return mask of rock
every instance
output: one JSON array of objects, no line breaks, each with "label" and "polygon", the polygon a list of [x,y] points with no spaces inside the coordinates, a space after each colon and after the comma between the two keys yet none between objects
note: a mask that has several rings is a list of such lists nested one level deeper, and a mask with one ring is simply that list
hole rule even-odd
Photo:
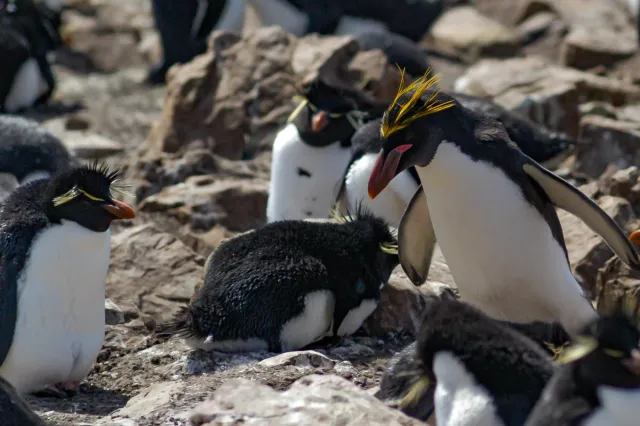
[{"label": "rock", "polygon": [[579,112],[581,118],[588,115],[596,115],[608,118],[615,119],[617,118],[617,111],[611,104],[604,102],[594,101],[579,104]]},{"label": "rock", "polygon": [[136,189],[136,198],[138,203],[149,196],[160,192],[162,188],[180,183],[192,176],[207,175],[216,179],[222,178],[269,179],[270,167],[269,158],[262,157],[249,161],[232,161],[212,153],[206,149],[192,149],[183,154],[169,154],[161,153],[141,160],[135,163],[133,174],[137,181],[142,181]]},{"label": "rock", "polygon": [[564,65],[580,69],[587,69],[599,66],[609,66],[618,61],[632,56],[637,51],[637,38],[631,31],[627,34],[631,37],[625,37],[609,28],[605,27],[585,28],[587,27],[578,27],[573,29],[565,39],[562,51],[562,62]]},{"label": "rock", "polygon": [[640,164],[640,131],[638,124],[618,121],[604,117],[594,115],[584,116],[580,123],[581,135],[576,149],[577,161],[575,166],[577,170],[586,174],[593,178],[598,178],[604,171],[609,164],[613,164],[619,169],[625,169],[634,165]]},{"label": "rock", "polygon": [[599,182],[599,187],[603,193],[610,195],[624,198],[632,203],[637,200],[634,198],[638,195],[634,193],[633,189],[638,183],[638,179],[640,176],[640,172],[636,166],[632,166],[623,170],[617,170],[609,176],[602,176]]},{"label": "rock", "polygon": [[266,206],[268,191],[268,182],[263,180],[249,179],[216,179],[210,176],[192,176],[182,183],[167,187],[158,193],[145,199],[139,206],[139,210],[143,212],[161,212],[174,218],[183,224],[188,224],[193,231],[206,231],[219,224],[233,231],[244,231],[262,226],[266,221]]},{"label": "rock", "polygon": [[[171,409],[174,405],[173,399],[187,391],[185,384],[181,382],[161,382],[152,385],[128,401],[126,406],[110,415],[111,418],[124,417],[128,417],[140,419],[162,410],[163,411],[168,410],[170,415]],[[110,424],[105,422],[99,424]],[[170,417],[167,414],[165,418]]]},{"label": "rock", "polygon": [[9,196],[19,185],[17,178],[13,174],[7,173],[0,173],[0,202]]},{"label": "rock", "polygon": [[79,158],[90,159],[102,159],[122,152],[124,148],[122,144],[97,134],[84,132],[72,131],[61,136],[65,146]]},{"label": "rock", "polygon": [[426,297],[447,297],[456,298],[453,290],[448,286],[438,282],[428,281],[419,287],[414,285],[399,268],[392,275],[387,285],[383,288],[380,302],[374,312],[365,321],[363,326],[369,335],[382,336],[390,332],[416,332],[414,324],[423,309]]},{"label": "rock", "polygon": [[232,425],[242,418],[242,423],[248,425],[324,425],[328,424],[371,425],[399,426],[420,425],[424,423],[406,416],[398,411],[388,407],[371,395],[344,379],[334,375],[318,376],[306,376],[295,382],[288,391],[279,393],[264,385],[258,385],[253,381],[245,379],[236,379],[226,382],[212,395],[211,399],[198,406],[191,415],[190,420],[194,425],[201,426]]},{"label": "rock", "polygon": [[299,367],[311,367],[327,369],[332,369],[337,362],[322,354],[312,350],[307,351],[296,351],[283,353],[274,357],[268,358],[258,362],[258,366],[271,367],[293,365]]},{"label": "rock", "polygon": [[438,245],[436,245],[432,259],[431,267],[430,267],[428,275],[428,281],[442,283],[452,288],[456,288],[455,282],[449,270],[449,268],[443,255]]},{"label": "rock", "polygon": [[[148,137],[144,150],[171,153],[183,152],[193,144],[228,159],[237,160],[270,150],[274,135],[295,107],[292,98],[299,88],[320,76],[328,82],[362,87],[373,79],[397,79],[397,71],[386,71],[390,66],[380,59],[380,53],[369,53],[359,58],[368,65],[364,70],[357,63],[349,70],[350,61],[358,54],[358,44],[353,37],[321,37],[314,33],[298,39],[278,27],[258,28],[243,37],[226,32],[216,32],[210,37],[208,51],[186,64],[173,67],[168,74],[167,95],[161,118],[154,126]],[[368,86],[384,94],[388,81],[378,81]]]},{"label": "rock", "polygon": [[[599,235],[594,232],[578,218],[563,210],[558,209],[558,214],[562,227],[570,261],[574,274],[589,297],[595,297],[597,272],[614,254]],[[636,219],[635,215],[629,203],[622,198],[609,196],[602,196],[596,202],[623,230]]]},{"label": "rock", "polygon": [[635,301],[640,300],[640,272],[636,270],[632,270],[617,257],[613,257],[598,271],[597,282],[597,311],[602,314],[611,312],[618,307],[623,299],[629,298]]},{"label": "rock", "polygon": [[640,88],[623,82],[595,75],[582,71],[555,65],[540,57],[527,57],[502,60],[481,60],[467,70],[467,73],[456,81],[455,91],[478,96],[488,96],[507,109],[519,111],[534,121],[540,123],[553,130],[564,132],[574,137],[579,133],[579,116],[578,105],[593,100],[608,102],[615,106],[633,101],[640,96]]},{"label": "rock", "polygon": [[444,12],[434,24],[429,35],[433,38],[435,46],[443,48],[453,48],[472,57],[487,56],[507,57],[513,55],[517,49],[517,36],[513,30],[481,14],[473,6],[460,6]]},{"label": "rock", "polygon": [[136,312],[135,304],[144,313],[164,322],[170,319],[179,306],[188,303],[198,282],[202,281],[204,258],[193,252],[174,236],[160,231],[151,224],[147,224],[127,229],[112,238],[111,264],[106,283],[106,292],[109,298],[127,311]]},{"label": "rock", "polygon": [[516,33],[522,43],[528,43],[532,42],[549,31],[557,20],[556,15],[550,12],[541,12],[532,16],[520,24],[516,29]]},{"label": "rock", "polygon": [[114,325],[121,324],[125,323],[125,317],[124,313],[119,306],[107,298],[105,301],[105,319],[107,325]]}]

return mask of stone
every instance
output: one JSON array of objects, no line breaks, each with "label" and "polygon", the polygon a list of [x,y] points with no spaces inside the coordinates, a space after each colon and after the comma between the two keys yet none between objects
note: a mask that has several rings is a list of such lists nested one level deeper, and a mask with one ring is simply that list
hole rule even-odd
[{"label": "stone", "polygon": [[[614,254],[598,234],[594,232],[583,222],[578,217],[558,208],[558,214],[562,227],[572,269],[585,292],[590,297],[595,297],[597,273]],[[628,201],[622,198],[605,195],[595,201],[623,230],[634,223],[636,217]]]},{"label": "stone", "polygon": [[637,185],[640,172],[636,166],[632,166],[622,170],[616,170],[608,176],[602,175],[599,181],[599,187],[602,193],[623,198],[632,203],[639,200],[635,199],[636,195],[633,190],[634,186]]},{"label": "stone", "polygon": [[576,150],[577,160],[575,166],[577,170],[584,173],[593,178],[598,178],[604,171],[609,164],[613,164],[619,169],[625,169],[640,163],[640,129],[636,123],[623,122],[600,116],[590,115],[582,118],[580,122],[581,135]]},{"label": "stone", "polygon": [[364,425],[407,426],[425,424],[389,407],[374,397],[343,378],[331,375],[312,375],[300,379],[293,384],[289,390],[280,393],[267,386],[245,379],[233,379],[223,384],[211,397],[192,412],[190,420],[194,426],[218,426],[235,424],[239,421],[246,425],[305,425],[348,424],[354,426]]},{"label": "stone", "polygon": [[121,153],[124,149],[123,145],[118,142],[94,133],[75,131],[70,131],[60,136],[64,144],[72,153],[79,158],[90,159],[101,159]]},{"label": "stone", "polygon": [[269,367],[286,366],[291,365],[299,367],[312,367],[316,368],[329,369],[333,368],[336,363],[337,362],[318,352],[311,350],[306,351],[298,351],[282,353],[274,357],[268,358],[258,362],[259,366]]},{"label": "stone", "polygon": [[416,333],[415,322],[423,309],[426,297],[447,297],[456,298],[453,290],[447,285],[433,281],[428,281],[420,286],[414,286],[399,267],[393,273],[387,285],[383,288],[380,301],[377,308],[365,321],[363,326],[369,336],[383,336],[390,332],[400,332],[404,331]]},{"label": "stone", "polygon": [[617,118],[617,111],[611,104],[604,102],[594,101],[581,103],[578,108],[581,118],[588,115],[596,115],[608,118],[615,119]]},{"label": "stone", "polygon": [[555,65],[548,60],[540,57],[527,57],[502,60],[487,59],[479,61],[468,69],[466,73],[455,82],[455,91],[473,95],[491,97],[497,103],[510,110],[517,110],[529,118],[553,130],[564,132],[573,137],[578,136],[580,127],[578,105],[593,100],[608,102],[617,106],[637,100],[640,95],[640,88],[630,84],[578,70]]},{"label": "stone", "polygon": [[114,325],[121,324],[125,323],[125,317],[124,313],[120,307],[109,299],[107,298],[105,301],[105,320],[107,325]]},{"label": "stone", "polygon": [[584,27],[575,27],[568,35],[565,39],[562,50],[562,64],[572,67],[585,70],[598,66],[609,66],[618,61],[632,56],[637,50],[637,38],[633,32],[627,33],[627,37],[607,27],[596,27],[592,28]]},{"label": "stone", "polygon": [[613,257],[598,271],[597,282],[597,309],[600,314],[610,313],[616,309],[624,299],[629,299],[633,300],[637,303],[640,299],[640,271],[634,270],[625,265],[619,258]]},{"label": "stone", "polygon": [[[111,418],[126,417],[131,417],[139,419],[158,411],[170,409],[174,405],[173,399],[187,391],[185,384],[178,382],[161,382],[152,385],[135,396],[127,402],[126,406],[110,415]],[[103,425],[109,423],[102,423]]]},{"label": "stone", "polygon": [[470,55],[471,57],[486,56],[506,57],[514,54],[517,49],[517,35],[513,30],[481,14],[473,6],[460,6],[445,11],[434,24],[429,35],[434,41],[435,46],[445,48],[449,47]]},{"label": "stone", "polygon": [[550,12],[540,12],[527,19],[516,28],[516,33],[522,44],[523,43],[528,43],[532,42],[549,31],[557,20],[556,15]]},{"label": "stone", "polygon": [[0,202],[9,196],[19,185],[17,178],[13,174],[9,173],[0,173]]},{"label": "stone", "polygon": [[150,316],[157,320],[168,321],[179,307],[189,302],[196,286],[203,279],[203,268],[205,259],[192,251],[173,235],[162,232],[151,224],[146,224],[126,229],[112,237],[111,260],[109,272],[106,281],[106,293],[111,300],[117,304],[126,312],[136,312],[136,304],[142,313]]},{"label": "stone", "polygon": [[145,199],[138,207],[141,212],[162,213],[176,219],[179,223],[188,225],[195,232],[205,232],[219,224],[232,231],[244,231],[262,226],[266,223],[266,207],[268,191],[268,181],[255,179],[219,179],[209,176],[192,176],[182,183],[164,188],[162,191]]}]

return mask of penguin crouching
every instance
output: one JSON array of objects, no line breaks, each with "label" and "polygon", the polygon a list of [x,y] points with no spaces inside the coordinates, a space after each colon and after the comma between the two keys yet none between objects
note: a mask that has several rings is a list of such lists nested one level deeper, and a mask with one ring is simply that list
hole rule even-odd
[{"label": "penguin crouching", "polygon": [[46,426],[45,422],[31,410],[24,400],[18,395],[14,387],[0,376],[0,424],[3,426]]},{"label": "penguin crouching", "polygon": [[71,169],[51,178],[32,181],[19,187],[6,198],[0,209],[0,309],[0,375],[13,385],[19,393],[47,390],[60,396],[66,391],[73,391],[90,372],[102,345],[105,329],[104,303],[105,281],[110,258],[110,225],[113,220],[134,218],[135,214],[130,206],[113,198],[111,191],[122,191],[121,172],[95,164]]},{"label": "penguin crouching", "polygon": [[356,332],[364,321],[374,310],[379,300],[381,288],[385,285],[398,261],[395,251],[395,239],[384,221],[360,209],[354,216],[345,217],[342,224],[299,221],[279,221],[235,238],[220,245],[208,259],[203,284],[189,306],[182,309],[175,317],[173,322],[160,326],[160,332],[181,335],[192,348],[230,352],[269,350],[275,352],[300,349],[327,336],[347,336]]},{"label": "penguin crouching", "polygon": [[640,404],[640,326],[638,313],[627,309],[638,303],[633,302],[609,315],[604,315],[586,326],[569,347],[561,352],[558,361],[561,365],[551,379],[524,426],[631,426],[639,424],[638,411]]},{"label": "penguin crouching", "polygon": [[434,409],[438,426],[509,426],[522,425],[538,400],[554,370],[552,361],[548,354],[532,341],[508,326],[492,319],[470,305],[455,300],[429,299],[425,307],[415,349],[415,369],[413,383],[400,404],[402,411],[409,410],[420,413],[425,419]]}]

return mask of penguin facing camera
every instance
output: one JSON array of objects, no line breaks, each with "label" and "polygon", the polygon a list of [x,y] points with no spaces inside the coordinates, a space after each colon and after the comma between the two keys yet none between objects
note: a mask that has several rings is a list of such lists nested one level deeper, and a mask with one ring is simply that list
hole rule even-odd
[{"label": "penguin facing camera", "polygon": [[461,299],[474,305],[493,318],[514,322],[557,321],[572,335],[597,316],[571,271],[561,226],[555,208],[559,207],[577,216],[602,237],[624,263],[634,268],[640,267],[640,260],[633,246],[615,222],[596,204],[576,188],[547,170],[518,149],[499,122],[465,107],[449,95],[431,89],[436,79],[425,76],[405,88],[401,85],[396,98],[384,114],[381,129],[382,147],[369,180],[368,194],[374,200],[397,174],[414,166],[422,183],[403,215],[398,232],[398,253],[403,269],[414,283],[420,284],[426,279],[436,238],[459,290]]},{"label": "penguin facing camera", "polygon": [[[386,373],[382,381],[379,395],[388,389],[400,399],[398,403],[400,409],[409,415],[425,420],[435,414],[437,425],[477,426],[522,425],[538,400],[554,370],[552,358],[535,343],[509,326],[494,320],[470,305],[459,301],[433,298],[427,301],[415,344],[406,348],[391,366],[393,370],[403,372],[404,382],[397,381],[397,375]],[[414,351],[410,357],[412,346]]]},{"label": "penguin facing camera", "polygon": [[5,12],[0,18],[0,57],[4,58],[0,74],[0,112],[14,113],[49,100],[55,88],[55,79],[47,55],[63,44],[59,32],[61,21],[61,10],[64,2],[52,0],[47,1],[27,0],[7,0]]},{"label": "penguin facing camera", "polygon": [[638,408],[640,404],[640,333],[637,310],[637,302],[628,303],[627,308],[633,306],[636,310],[622,308],[609,315],[604,315],[586,326],[569,347],[563,350],[558,361],[561,365],[553,376],[524,426],[562,426],[566,425],[585,426],[632,426],[638,424]]},{"label": "penguin facing camera", "polygon": [[358,92],[332,86],[318,78],[302,92],[299,103],[288,119],[286,125],[276,136],[273,147],[270,184],[267,206],[267,222],[281,220],[299,220],[310,217],[327,217],[340,185],[340,181],[350,157],[350,138],[366,116],[360,112],[379,107],[374,102]]},{"label": "penguin facing camera", "polygon": [[46,426],[46,423],[30,409],[26,402],[20,397],[13,386],[4,379],[0,377],[0,413],[1,417],[0,424],[3,426]]},{"label": "penguin facing camera", "polygon": [[114,220],[135,218],[134,210],[128,205],[112,198],[112,191],[123,191],[121,171],[95,164],[61,172],[50,179],[39,179],[20,186],[5,200],[0,209],[0,305],[0,375],[13,385],[19,393],[41,391],[59,396],[75,390],[90,371],[102,345],[105,329],[104,303],[105,281],[110,258],[110,224]]},{"label": "penguin facing camera", "polygon": [[[382,123],[382,118],[369,121],[357,130],[351,139],[352,155],[343,178],[341,188],[336,199],[337,204],[351,208],[357,203],[361,203],[369,209],[386,220],[394,227],[398,227],[407,205],[420,185],[420,180],[414,167],[409,168],[399,174],[389,182],[389,188],[373,200],[367,198],[368,181],[382,146],[379,129]],[[461,105],[478,113],[485,114],[501,122],[505,127],[509,137],[523,153],[538,162],[542,162],[553,159],[573,145],[572,141],[564,135],[554,133],[516,113],[508,111],[487,98],[458,94],[451,94]]]},{"label": "penguin facing camera", "polygon": [[398,264],[394,238],[385,222],[361,209],[352,216],[342,217],[340,224],[303,221],[281,221],[268,224],[262,228],[239,236],[220,245],[207,260],[204,282],[190,304],[177,313],[173,322],[160,326],[159,332],[180,335],[192,348],[227,352],[242,352],[266,350],[276,352],[296,350],[330,336],[347,336],[356,332],[364,321],[375,309],[379,300],[381,288],[386,284],[394,267]]},{"label": "penguin facing camera", "polygon": [[62,142],[45,127],[33,120],[16,116],[0,114],[0,172],[13,174],[21,185],[34,179],[47,178],[67,170],[74,166],[79,165],[77,161],[68,151]]}]

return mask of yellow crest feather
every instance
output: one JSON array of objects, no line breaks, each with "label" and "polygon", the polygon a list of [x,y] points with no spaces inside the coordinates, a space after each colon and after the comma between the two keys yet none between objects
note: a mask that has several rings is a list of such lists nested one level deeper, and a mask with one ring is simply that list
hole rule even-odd
[{"label": "yellow crest feather", "polygon": [[[410,115],[407,115],[419,102],[422,96],[432,87],[436,84],[439,78],[438,74],[429,77],[431,71],[429,68],[422,77],[416,80],[406,87],[404,87],[404,80],[405,70],[401,68],[401,81],[396,96],[388,108],[387,112],[384,116],[381,128],[381,133],[384,138],[388,138],[392,134],[407,127],[412,122],[419,118],[439,112],[454,106],[454,101],[438,102],[436,99],[439,91],[435,91],[423,104],[423,105]],[[399,102],[402,96],[413,91],[413,93],[410,99],[405,103],[400,106]],[[390,113],[397,105],[401,108],[392,120],[390,118]]]},{"label": "yellow crest feather", "polygon": [[405,396],[400,403],[400,408],[405,408],[409,406],[414,406],[419,400],[422,395],[429,389],[431,384],[430,379],[426,376],[422,376],[413,384],[408,392]]},{"label": "yellow crest feather", "polygon": [[555,361],[558,364],[566,364],[582,358],[594,351],[598,347],[598,342],[595,338],[586,336],[578,336],[572,344],[564,349],[562,351],[556,358]]},{"label": "yellow crest feather", "polygon": [[397,255],[398,253],[398,248],[397,244],[393,244],[388,242],[384,242],[380,244],[380,250],[388,254]]},{"label": "yellow crest feather", "polygon": [[57,207],[58,206],[66,203],[72,200],[81,194],[81,192],[77,187],[73,187],[72,189],[61,195],[53,199],[53,205]]}]

